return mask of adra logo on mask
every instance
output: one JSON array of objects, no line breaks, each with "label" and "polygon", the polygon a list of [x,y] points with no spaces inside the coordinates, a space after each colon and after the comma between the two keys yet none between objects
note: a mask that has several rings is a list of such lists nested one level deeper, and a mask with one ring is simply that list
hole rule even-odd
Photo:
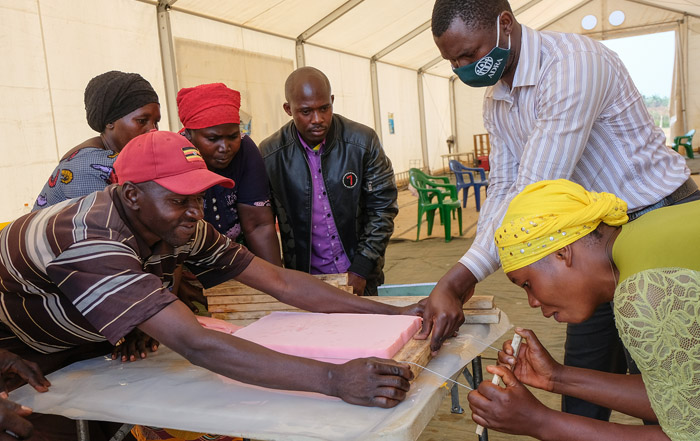
[{"label": "adra logo on mask", "polygon": [[475,71],[476,74],[480,76],[486,75],[490,71],[493,66],[493,60],[492,58],[487,56],[479,61],[476,66]]}]

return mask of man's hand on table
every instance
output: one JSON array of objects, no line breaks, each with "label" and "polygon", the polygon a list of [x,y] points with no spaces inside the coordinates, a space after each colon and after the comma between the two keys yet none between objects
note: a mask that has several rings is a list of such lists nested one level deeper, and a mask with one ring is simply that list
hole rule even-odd
[{"label": "man's hand on table", "polygon": [[398,315],[409,315],[423,317],[425,306],[427,302],[428,298],[425,298],[416,303],[410,305],[398,307]]},{"label": "man's hand on table", "polygon": [[208,306],[207,299],[204,295],[202,289],[192,284],[183,276],[178,286],[176,294],[181,301],[191,310],[196,314],[200,313],[199,309],[194,302],[198,302],[206,307]]},{"label": "man's hand on table", "polygon": [[134,361],[138,359],[142,359],[147,357],[147,348],[152,352],[157,352],[160,343],[145,333],[136,328],[125,337],[121,344],[116,345],[112,352],[112,359],[115,360],[120,357],[122,362],[129,361]]},{"label": "man's hand on table", "polygon": [[352,272],[348,272],[348,285],[353,286],[353,294],[360,296],[364,295],[366,284],[366,279]]},{"label": "man's hand on table", "polygon": [[[0,349],[0,391],[0,441],[22,439],[29,439],[33,431],[33,425],[24,418],[32,413],[32,409],[8,400],[8,390],[18,387],[24,380],[39,392],[46,392],[52,384],[44,376],[36,363],[23,359],[17,355],[6,350]],[[18,436],[13,436],[5,432],[10,432]]]},{"label": "man's hand on table", "polygon": [[352,360],[333,369],[331,380],[334,386],[332,395],[337,396],[350,404],[388,408],[394,407],[404,400],[410,387],[410,381],[414,377],[408,365],[399,363],[392,360],[387,360],[376,358],[364,358]]},{"label": "man's hand on table", "polygon": [[473,295],[476,280],[469,270],[458,262],[440,280],[429,296],[425,306],[422,329],[414,338],[419,339],[426,339],[432,331],[430,346],[434,356],[446,339],[455,335],[465,320],[463,310],[463,304]]},{"label": "man's hand on table", "polygon": [[35,438],[30,438],[33,432],[33,426],[28,420],[24,418],[32,413],[32,409],[8,400],[4,398],[0,398],[0,441],[21,439],[24,440],[37,439]]},{"label": "man's hand on table", "polygon": [[0,377],[0,398],[7,398],[9,391],[19,386],[25,381],[33,387],[39,392],[46,392],[51,384],[44,376],[36,363],[23,359],[17,355],[6,350],[0,349],[0,371],[2,375]]}]

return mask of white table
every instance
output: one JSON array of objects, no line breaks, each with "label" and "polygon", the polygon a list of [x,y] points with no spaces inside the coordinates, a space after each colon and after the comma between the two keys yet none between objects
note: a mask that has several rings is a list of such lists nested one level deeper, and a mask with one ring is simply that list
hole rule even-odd
[{"label": "white table", "polygon": [[[379,440],[414,441],[433,417],[448,390],[440,387],[445,380],[425,371],[415,380],[405,401],[392,409],[369,408],[351,405],[336,399],[316,394],[278,391],[242,384],[197,367],[167,348],[161,347],[158,352],[136,362],[126,363],[100,357],[73,364],[48,376],[52,384],[49,392],[41,394],[26,386],[11,392],[10,399],[33,408],[35,412],[61,415],[75,419],[101,420],[139,424],[210,433],[226,434],[259,440]],[[426,367],[446,376],[456,376],[474,358],[511,327],[506,315],[502,313],[500,323],[495,325],[463,325],[458,336],[447,341],[438,355]]]}]

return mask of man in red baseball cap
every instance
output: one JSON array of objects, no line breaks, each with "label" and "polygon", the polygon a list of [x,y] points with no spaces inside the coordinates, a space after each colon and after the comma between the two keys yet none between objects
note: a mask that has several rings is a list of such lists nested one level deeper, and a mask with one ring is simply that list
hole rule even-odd
[{"label": "man in red baseball cap", "polygon": [[338,365],[284,355],[230,335],[202,328],[191,311],[168,290],[175,267],[185,261],[206,288],[233,278],[301,309],[312,311],[393,314],[418,314],[419,306],[399,308],[358,297],[328,285],[307,274],[278,267],[254,256],[244,247],[222,235],[202,219],[202,193],[212,185],[234,186],[233,181],[208,171],[198,151],[186,138],[172,132],[154,131],[136,137],[124,148],[114,166],[118,183],[79,199],[69,200],[19,218],[0,231],[0,292],[5,313],[0,318],[0,349],[8,349],[22,357],[36,362],[45,374],[79,359],[110,352],[113,344],[137,327],[195,364],[243,382],[289,390],[313,391],[340,397],[350,403],[369,406],[393,407],[406,397],[412,375],[407,365],[388,360],[362,359]]}]

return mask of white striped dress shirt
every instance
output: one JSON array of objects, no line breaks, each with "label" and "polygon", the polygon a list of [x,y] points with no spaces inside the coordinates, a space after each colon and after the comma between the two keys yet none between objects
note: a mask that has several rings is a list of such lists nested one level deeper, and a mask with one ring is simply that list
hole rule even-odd
[{"label": "white striped dress shirt", "polygon": [[512,198],[527,185],[541,180],[565,178],[573,181],[592,191],[613,193],[626,201],[630,213],[652,204],[669,195],[686,181],[690,174],[683,158],[665,145],[665,134],[656,127],[626,69],[616,54],[598,42],[580,35],[537,31],[522,26],[521,50],[512,89],[502,81],[487,89],[483,103],[484,124],[490,135],[491,146],[488,196],[481,211],[474,243],[460,261],[481,281],[501,266],[493,238]]}]

